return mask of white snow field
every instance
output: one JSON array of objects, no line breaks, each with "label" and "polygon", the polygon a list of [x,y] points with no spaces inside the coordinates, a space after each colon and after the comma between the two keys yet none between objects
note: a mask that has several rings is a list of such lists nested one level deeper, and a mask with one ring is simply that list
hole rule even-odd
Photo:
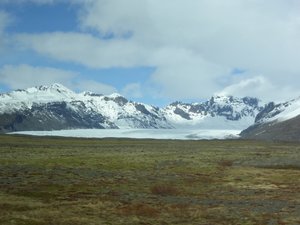
[{"label": "white snow field", "polygon": [[147,139],[161,139],[194,140],[200,140],[209,139],[207,140],[216,139],[233,139],[239,137],[240,130],[208,130],[174,129],[79,129],[75,130],[69,130],[47,131],[24,131],[9,133],[12,134],[21,134],[37,136],[54,136],[69,137],[92,138],[124,138]]}]

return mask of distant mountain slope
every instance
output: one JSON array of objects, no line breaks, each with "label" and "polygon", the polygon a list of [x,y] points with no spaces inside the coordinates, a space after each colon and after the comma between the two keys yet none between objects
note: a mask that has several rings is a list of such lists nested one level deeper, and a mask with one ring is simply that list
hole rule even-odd
[{"label": "distant mountain slope", "polygon": [[249,97],[241,98],[237,98],[230,96],[213,96],[210,100],[200,103],[186,104],[188,103],[175,102],[163,109],[165,116],[170,123],[175,127],[183,128],[189,127],[193,127],[209,129],[243,129],[253,124],[256,116],[263,108],[262,105],[258,99]]},{"label": "distant mountain slope", "polygon": [[255,124],[251,126],[245,130],[241,132],[241,137],[244,138],[255,139],[270,140],[293,141],[300,141],[300,98],[283,103],[279,104],[270,103],[256,116]]},{"label": "distant mountain slope", "polygon": [[246,97],[244,98],[237,98],[230,96],[214,96],[209,100],[202,103],[195,103],[191,104],[178,102],[173,103],[162,109],[142,103],[133,102],[118,94],[106,95],[97,94],[89,92],[76,93],[59,84],[54,84],[49,86],[42,86],[19,90],[0,95],[0,131],[5,132],[31,130],[55,130],[64,129],[95,128],[99,129],[111,128],[115,129],[122,128],[186,128],[209,129],[243,129],[254,123],[254,119],[259,112],[263,109],[259,100],[255,98]]}]

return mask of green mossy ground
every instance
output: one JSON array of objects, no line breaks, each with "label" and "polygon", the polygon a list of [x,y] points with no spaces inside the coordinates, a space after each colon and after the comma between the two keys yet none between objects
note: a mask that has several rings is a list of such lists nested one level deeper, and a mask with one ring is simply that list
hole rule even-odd
[{"label": "green mossy ground", "polygon": [[0,225],[7,225],[85,225],[114,224],[143,225],[152,224],[156,225],[179,224],[197,225],[206,224],[246,224],[269,225],[300,224],[300,145],[295,143],[258,142],[237,140],[219,141],[177,141],[155,140],[103,139],[83,139],[15,136],[4,135],[0,137]]}]

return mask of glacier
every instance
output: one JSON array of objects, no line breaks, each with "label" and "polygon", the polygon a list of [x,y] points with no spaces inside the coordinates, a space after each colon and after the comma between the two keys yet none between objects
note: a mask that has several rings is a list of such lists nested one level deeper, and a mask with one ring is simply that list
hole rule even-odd
[{"label": "glacier", "polygon": [[240,130],[224,130],[202,129],[77,129],[73,130],[68,130],[46,131],[25,131],[13,132],[9,134],[16,135],[22,135],[45,136],[72,137],[83,138],[123,138],[146,139],[159,139],[182,140],[201,140],[224,139],[234,139],[239,137]]}]

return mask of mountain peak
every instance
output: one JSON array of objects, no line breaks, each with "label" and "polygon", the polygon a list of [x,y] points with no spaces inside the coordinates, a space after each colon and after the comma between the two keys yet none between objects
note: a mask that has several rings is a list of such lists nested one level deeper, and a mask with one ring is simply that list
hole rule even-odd
[{"label": "mountain peak", "polygon": [[67,89],[70,90],[63,85],[58,83],[54,83],[48,87],[52,88],[50,89]]},{"label": "mountain peak", "polygon": [[247,97],[236,97],[229,95],[214,95],[210,100],[211,104],[215,103],[220,104],[244,104],[254,106],[261,106],[263,105],[260,99],[253,97],[245,96]]},{"label": "mountain peak", "polygon": [[30,94],[44,92],[50,92],[67,93],[75,93],[69,89],[61,84],[57,83],[53,83],[55,84],[47,85],[43,85],[32,87],[22,90],[18,90],[16,91],[21,92],[23,91]]},{"label": "mountain peak", "polygon": [[85,96],[96,97],[100,97],[104,95],[102,94],[97,94],[93,92],[89,91],[85,91],[79,94],[81,94],[81,95]]},{"label": "mountain peak", "polygon": [[34,87],[41,91],[57,91],[61,93],[64,92],[69,92],[67,93],[72,92],[73,94],[73,91],[72,91],[63,85],[58,83],[55,83],[48,86],[44,85],[43,85],[36,87]]},{"label": "mountain peak", "polygon": [[16,102],[21,102],[29,106],[33,104],[34,103],[46,102],[67,101],[73,100],[76,96],[74,92],[62,85],[57,83],[48,86],[44,85],[29,88],[25,89],[19,89],[2,95],[2,101],[5,102],[15,102],[16,105],[18,103]]},{"label": "mountain peak", "polygon": [[122,97],[123,98],[125,97],[118,93],[113,93],[109,95],[107,95],[107,97],[112,98],[117,98]]}]

